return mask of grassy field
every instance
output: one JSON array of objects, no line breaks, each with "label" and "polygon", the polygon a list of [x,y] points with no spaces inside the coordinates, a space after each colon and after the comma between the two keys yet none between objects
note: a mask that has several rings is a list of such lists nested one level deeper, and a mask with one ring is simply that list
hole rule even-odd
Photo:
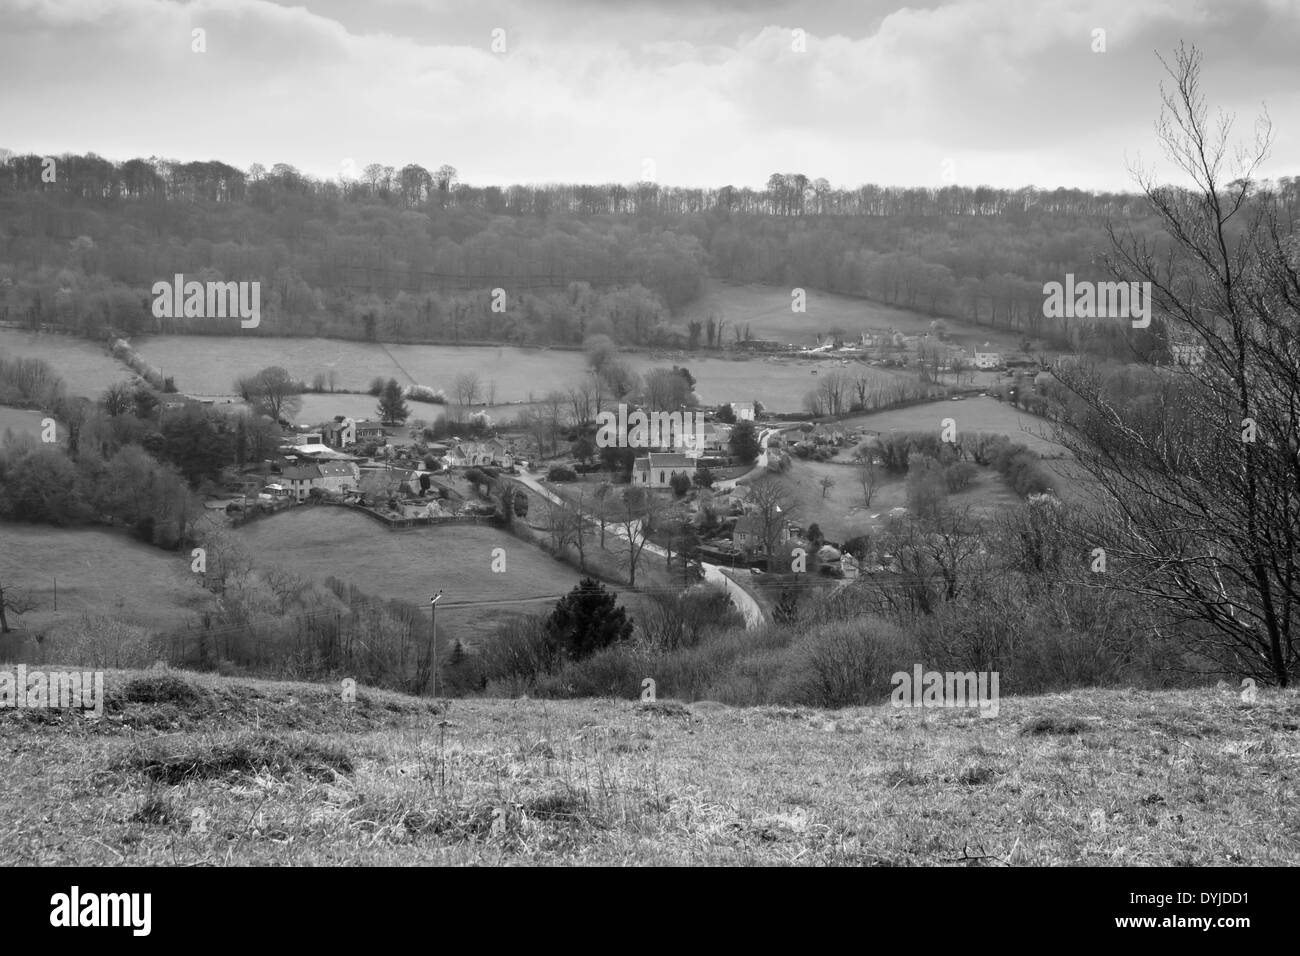
[{"label": "grassy field", "polygon": [[[165,628],[182,624],[211,599],[190,574],[187,556],[169,553],[131,539],[122,532],[93,529],[67,529],[0,523],[0,582],[20,589],[39,602],[39,607],[23,616],[23,625],[38,632],[62,621],[74,620],[88,613],[105,615],[150,628]],[[57,610],[54,600],[57,580]]]},{"label": "grassy field", "polygon": [[440,714],[428,702],[358,687],[356,703],[344,704],[337,686],[239,680],[161,670],[107,673],[104,716],[0,710],[0,774],[8,782],[0,801],[0,865],[236,865],[607,864],[1048,866],[1053,865],[1205,866],[1294,864],[1300,853],[1292,803],[1300,714],[1297,692],[1264,692],[1246,704],[1232,690],[1179,692],[1090,691],[1031,698],[1002,698],[999,716],[984,720],[965,710],[900,711],[885,707],[836,711],[609,700],[455,700]]},{"label": "grassy field", "polygon": [[[731,341],[731,329],[749,327],[754,337],[805,346],[817,345],[817,334],[825,334],[837,327],[853,335],[870,328],[885,329],[893,328],[908,334],[926,333],[935,317],[918,312],[888,306],[863,299],[806,289],[806,313],[791,312],[791,288],[737,283],[708,279],[700,298],[684,310],[683,320],[697,319],[703,321],[711,314],[727,322],[726,338]],[[987,342],[1002,352],[1019,348],[1018,335],[944,317],[951,341],[969,349]]]},{"label": "grassy field", "polygon": [[[557,598],[578,583],[579,573],[504,531],[484,525],[447,525],[392,533],[369,517],[338,508],[300,507],[241,527],[238,532],[257,563],[283,568],[301,577],[320,581],[333,575],[372,595],[426,605],[430,595],[440,588],[446,592],[439,609],[439,627],[469,643],[491,634],[504,619],[522,613],[546,613]],[[491,571],[494,549],[505,549],[505,572]],[[454,607],[458,602],[499,601],[501,606]]]},{"label": "grassy field", "polygon": [[67,335],[43,334],[0,328],[0,354],[42,359],[48,362],[63,379],[69,394],[97,398],[109,384],[130,380],[133,373],[110,356],[104,348],[97,343]]},{"label": "grassy field", "polygon": [[856,428],[883,433],[891,431],[939,431],[945,418],[953,418],[958,432],[986,432],[1005,435],[1045,457],[1063,455],[1063,449],[1051,440],[1051,424],[1044,419],[1024,413],[1006,403],[990,397],[976,396],[959,401],[932,402],[844,419],[838,425],[844,430]]},{"label": "grassy field", "polygon": [[[0,405],[0,438],[9,430],[18,435],[25,434],[39,439],[43,429],[41,423],[43,419],[48,416],[43,413],[35,410],[21,409]],[[57,429],[56,433],[62,439],[62,429]]]},{"label": "grassy field", "polygon": [[[812,462],[795,459],[787,475],[799,503],[792,520],[806,528],[815,521],[828,539],[841,542],[860,533],[874,533],[885,525],[890,509],[907,506],[905,476],[892,476],[879,467],[870,506],[863,506],[864,497],[853,467],[841,464]],[[990,468],[980,468],[972,484],[962,491],[949,496],[949,504],[958,510],[970,506],[973,514],[985,518],[999,509],[1017,504],[1020,500],[998,473]],[[824,498],[820,482],[823,477],[829,477],[835,482]]]},{"label": "grassy field", "polygon": [[[468,369],[477,371],[483,383],[496,382],[496,403],[536,400],[552,389],[566,389],[585,374],[585,360],[582,352],[501,347],[393,345],[387,346],[329,340],[258,337],[151,336],[134,343],[146,360],[174,378],[181,391],[208,396],[228,396],[236,379],[272,364],[283,365],[293,376],[307,381],[332,367],[339,371],[339,387],[364,390],[375,376],[392,377],[405,384],[416,383],[449,391],[456,376]],[[831,367],[824,361],[789,359],[767,361],[757,358],[724,359],[680,352],[628,353],[627,360],[636,371],[684,363],[696,377],[699,400],[709,405],[756,398],[775,410],[792,411],[802,408],[804,394],[817,384],[813,371]],[[308,395],[300,420],[321,421],[339,413],[373,418],[375,401],[368,395]],[[416,405],[421,417],[434,418],[433,406]],[[884,376],[895,374],[874,368],[872,374]],[[867,366],[851,366],[848,371],[864,371]]]}]

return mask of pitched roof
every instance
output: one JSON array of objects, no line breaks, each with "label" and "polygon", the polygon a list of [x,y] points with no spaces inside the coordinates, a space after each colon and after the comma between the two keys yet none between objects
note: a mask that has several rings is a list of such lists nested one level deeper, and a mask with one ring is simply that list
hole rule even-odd
[{"label": "pitched roof", "polygon": [[317,465],[295,465],[281,469],[281,476],[284,480],[293,481],[309,481],[320,477],[320,473]]},{"label": "pitched roof", "polygon": [[695,467],[695,461],[681,453],[652,453],[647,456],[648,467],[659,468]]},{"label": "pitched roof", "polygon": [[333,463],[320,463],[315,466],[322,477],[354,476],[355,472],[354,468],[351,464]]}]

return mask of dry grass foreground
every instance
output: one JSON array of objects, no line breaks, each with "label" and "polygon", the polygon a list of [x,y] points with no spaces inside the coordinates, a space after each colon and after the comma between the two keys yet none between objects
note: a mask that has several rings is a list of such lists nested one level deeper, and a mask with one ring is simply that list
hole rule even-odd
[{"label": "dry grass foreground", "polygon": [[839,711],[612,700],[455,700],[443,717],[429,701],[361,688],[350,706],[334,686],[236,680],[165,670],[108,672],[108,703],[101,719],[60,712],[0,710],[0,774],[6,782],[0,809],[0,865],[438,864],[1185,865],[1294,863],[1300,856],[1293,798],[1300,754],[1300,699],[1295,692],[1262,693],[1249,704],[1227,689],[1184,692],[1093,691],[1002,701],[1000,717],[986,720],[960,710],[917,712],[868,707]]}]

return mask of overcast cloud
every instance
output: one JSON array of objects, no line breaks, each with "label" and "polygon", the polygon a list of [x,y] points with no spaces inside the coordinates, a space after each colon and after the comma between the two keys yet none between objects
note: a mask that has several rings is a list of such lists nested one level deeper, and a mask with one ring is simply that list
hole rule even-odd
[{"label": "overcast cloud", "polygon": [[[826,177],[834,184],[940,185],[946,159],[958,183],[1130,189],[1126,162],[1157,162],[1152,129],[1159,108],[1160,54],[1184,39],[1203,48],[1204,87],[1212,105],[1236,113],[1243,135],[1266,104],[1277,140],[1264,176],[1300,175],[1300,1],[1273,0],[1221,3],[1162,0],[960,0],[907,7],[864,0],[828,3],[544,0],[460,3],[401,0],[312,0],[294,5],[263,0],[0,0],[0,147],[42,154],[92,151],[113,159],[158,155],[184,160],[220,159],[238,166],[286,162],[317,176],[338,176],[344,162],[456,166],[467,183],[636,181],[649,158],[659,182],[692,186],[761,186],[773,170]],[[206,53],[191,52],[194,28],[206,31]],[[1095,28],[1106,30],[1106,53],[1092,52]],[[506,53],[491,50],[494,29],[504,30]],[[806,33],[806,53],[792,49],[796,29]]]}]

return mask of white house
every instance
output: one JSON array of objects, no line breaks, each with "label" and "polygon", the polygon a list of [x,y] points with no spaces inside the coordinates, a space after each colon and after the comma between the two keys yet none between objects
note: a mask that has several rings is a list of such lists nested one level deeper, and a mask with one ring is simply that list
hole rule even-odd
[{"label": "white house", "polygon": [[443,460],[447,465],[463,467],[489,465],[508,469],[514,465],[513,455],[506,443],[494,438],[484,442],[460,442],[453,445],[446,453]]},{"label": "white house", "polygon": [[990,370],[999,368],[1003,362],[1002,354],[998,352],[984,351],[975,350],[974,355],[974,364],[977,369],[984,370]]},{"label": "white house", "polygon": [[751,401],[733,402],[730,405],[737,421],[753,421],[756,416],[755,402]]},{"label": "white house", "polygon": [[669,488],[673,477],[680,473],[693,480],[697,467],[697,461],[682,453],[649,453],[646,457],[635,459],[632,474],[632,484],[652,488]]},{"label": "white house", "polygon": [[324,463],[288,466],[282,470],[279,484],[288,491],[289,495],[301,501],[306,499],[311,489],[318,487],[328,491],[343,493],[355,488],[359,480],[359,468],[353,461],[345,463]]}]

